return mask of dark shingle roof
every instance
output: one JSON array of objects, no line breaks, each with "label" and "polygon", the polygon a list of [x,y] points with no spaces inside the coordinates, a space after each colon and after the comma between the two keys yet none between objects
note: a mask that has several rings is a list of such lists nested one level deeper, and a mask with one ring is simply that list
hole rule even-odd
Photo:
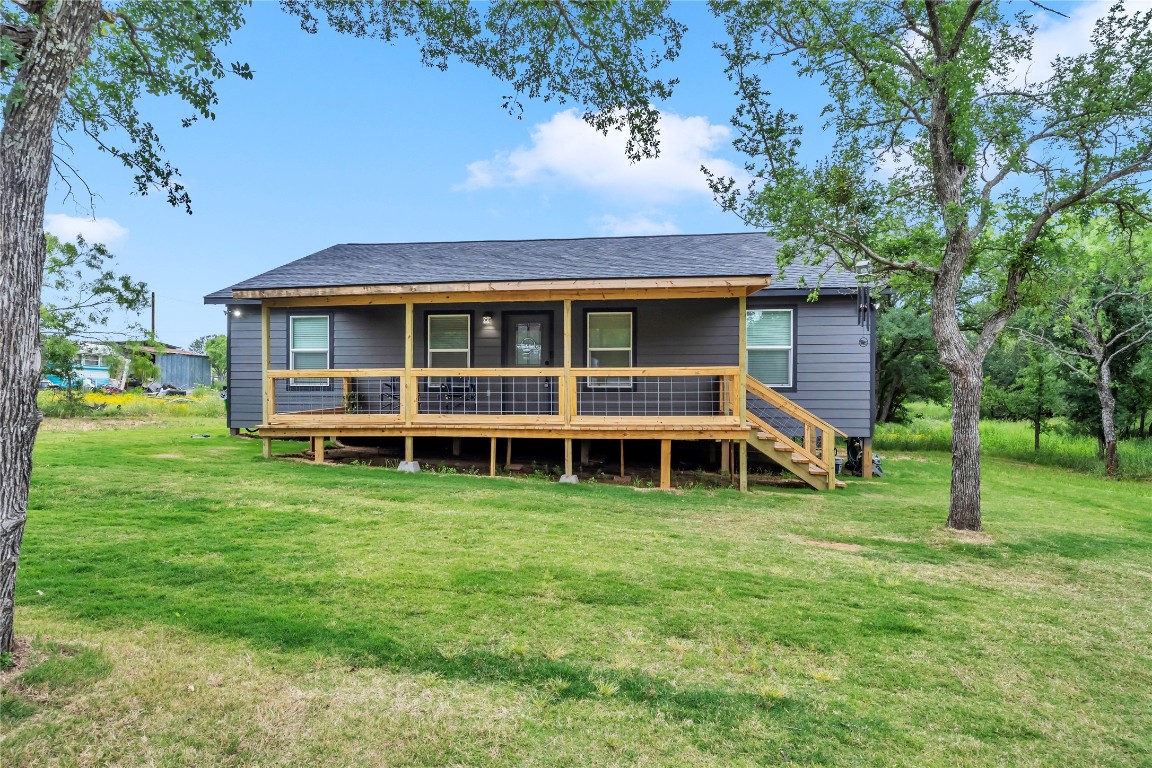
[{"label": "dark shingle roof", "polygon": [[[717,277],[777,275],[777,241],[761,233],[720,234],[504,241],[335,245],[206,296],[206,303],[219,303],[230,299],[232,289],[263,289],[490,281],[626,278]],[[798,289],[801,276],[810,287],[824,268],[796,264],[786,268],[774,282],[770,291]],[[852,275],[837,269],[823,280],[826,287],[845,287],[855,284]]]}]

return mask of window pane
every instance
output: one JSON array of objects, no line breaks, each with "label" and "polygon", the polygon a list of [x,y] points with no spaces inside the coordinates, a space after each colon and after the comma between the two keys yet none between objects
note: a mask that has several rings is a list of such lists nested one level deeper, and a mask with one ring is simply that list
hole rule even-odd
[{"label": "window pane", "polygon": [[747,343],[748,347],[767,346],[777,346],[790,347],[792,343],[792,316],[790,310],[778,311],[771,311],[749,310],[747,314]]},{"label": "window pane", "polygon": [[632,334],[631,325],[632,317],[630,313],[588,313],[588,338],[587,347],[592,348],[614,347],[619,348],[630,348],[632,344]]},{"label": "window pane", "polygon": [[631,353],[627,350],[615,351],[593,350],[589,352],[589,367],[631,367]]},{"label": "window pane", "polygon": [[541,367],[542,363],[542,323],[534,321],[516,323],[514,341],[514,365],[521,366]]},{"label": "window pane", "polygon": [[307,370],[324,369],[328,368],[328,353],[324,351],[316,352],[293,352],[293,369]]},{"label": "window pane", "polygon": [[748,374],[765,384],[771,386],[782,387],[791,386],[790,354],[789,350],[762,350],[748,349]]},{"label": "window pane", "polygon": [[464,368],[468,367],[468,352],[457,352],[435,351],[429,350],[429,367],[450,368]]},{"label": "window pane", "polygon": [[327,350],[329,346],[328,317],[292,317],[291,322],[292,333],[291,344],[292,349],[320,349]]},{"label": "window pane", "polygon": [[429,316],[429,333],[428,346],[429,350],[459,349],[469,349],[469,331],[470,317],[466,315],[448,315],[438,316]]}]

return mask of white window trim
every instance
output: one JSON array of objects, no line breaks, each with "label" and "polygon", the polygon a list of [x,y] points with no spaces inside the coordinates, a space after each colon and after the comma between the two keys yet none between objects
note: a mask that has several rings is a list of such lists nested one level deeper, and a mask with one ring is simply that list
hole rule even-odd
[{"label": "white window trim", "polygon": [[[326,352],[326,368],[330,369],[332,364],[331,351],[332,319],[330,315],[288,315],[289,362],[289,370],[308,370],[306,369],[297,369],[295,363],[295,357],[298,352]],[[294,321],[298,319],[317,319],[325,319],[328,343],[325,348],[307,348],[294,346]],[[331,387],[331,378],[316,378],[302,379],[291,379],[289,384],[293,387]]]},{"label": "white window trim", "polygon": [[795,329],[794,310],[790,308],[764,308],[762,309],[746,309],[746,324],[748,314],[755,312],[765,313],[772,312],[787,313],[789,317],[789,332],[791,344],[787,346],[775,345],[771,346],[759,345],[754,346],[746,343],[745,354],[745,369],[748,369],[748,351],[788,351],[788,362],[787,366],[788,378],[788,384],[770,384],[766,382],[761,382],[768,386],[775,388],[791,388],[795,386],[794,381]]},{"label": "white window trim", "polygon": [[[635,341],[634,312],[630,310],[623,311],[590,311],[585,314],[585,332],[586,364],[588,368],[592,368],[592,354],[596,351],[627,351],[629,355],[628,367],[634,367],[634,349]],[[594,316],[609,316],[612,315],[626,315],[629,319],[629,333],[630,345],[626,347],[593,347],[591,343],[591,321]],[[633,385],[633,379],[629,377],[612,376],[598,377],[589,376],[586,380],[586,386],[590,389],[630,389]]]},{"label": "white window trim", "polygon": [[[429,313],[426,318],[426,330],[425,343],[427,368],[437,367],[432,364],[432,353],[454,353],[465,352],[467,356],[467,363],[465,367],[471,368],[473,359],[472,342],[472,315],[468,313]],[[467,330],[466,337],[468,346],[466,348],[440,349],[433,350],[431,347],[432,323],[433,318],[449,318],[452,317],[464,317],[467,322]]]}]

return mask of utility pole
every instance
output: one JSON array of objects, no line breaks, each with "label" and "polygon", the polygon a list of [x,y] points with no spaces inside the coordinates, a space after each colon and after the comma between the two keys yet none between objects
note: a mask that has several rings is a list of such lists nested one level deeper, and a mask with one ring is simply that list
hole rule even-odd
[{"label": "utility pole", "polygon": [[153,290],[151,293],[151,338],[155,340],[156,332],[156,295]]}]

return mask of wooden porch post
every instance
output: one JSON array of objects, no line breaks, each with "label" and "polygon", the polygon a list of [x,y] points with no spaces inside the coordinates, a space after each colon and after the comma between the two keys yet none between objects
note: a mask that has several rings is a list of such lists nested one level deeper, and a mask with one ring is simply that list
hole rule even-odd
[{"label": "wooden porch post", "polygon": [[731,447],[729,440],[720,440],[720,474],[725,475],[730,474]]},{"label": "wooden porch post", "polygon": [[671,440],[664,438],[661,442],[660,467],[660,489],[671,489]]},{"label": "wooden porch post", "polygon": [[564,438],[564,474],[567,476],[571,476],[574,474],[573,469],[573,447],[571,438]]},{"label": "wooden porch post", "polygon": [[410,462],[414,461],[414,437],[410,435],[404,437],[404,450],[405,462]]},{"label": "wooden porch post", "polygon": [[590,452],[591,440],[584,439],[586,440],[581,440],[580,447],[580,453],[579,464],[586,467],[590,462]]},{"label": "wooden porch post", "polygon": [[270,308],[267,303],[262,303],[261,308],[261,362],[262,384],[262,424],[268,424],[272,409],[273,385],[268,376],[270,365]]},{"label": "wooden porch post", "polygon": [[[572,303],[571,299],[564,299],[563,304],[563,377],[558,394],[561,400],[558,406],[565,425],[570,425],[575,414],[577,398],[576,383],[571,379],[572,359],[572,346],[571,342],[572,332]],[[570,467],[566,474],[571,474]]]},{"label": "wooden porch post", "polygon": [[497,438],[492,437],[490,441],[490,470],[489,474],[492,478],[496,476],[497,462]]},{"label": "wooden porch post", "polygon": [[872,437],[862,438],[862,446],[863,450],[862,461],[862,478],[869,478],[873,477],[873,460]]},{"label": "wooden porch post", "polygon": [[[415,381],[411,375],[414,358],[414,306],[412,302],[406,302],[404,306],[405,310],[405,327],[404,360],[405,373],[401,386],[401,411],[406,425],[411,425],[415,414],[411,405],[417,401],[409,390],[415,387]],[[410,453],[407,449],[410,438],[406,438],[406,454]],[[406,460],[411,462],[412,456],[406,455]]]},{"label": "wooden porch post", "polygon": [[[261,359],[262,403],[262,423],[267,425],[272,410],[271,401],[273,394],[273,384],[270,380],[268,374],[270,367],[270,309],[268,305],[262,302],[261,309]],[[269,459],[272,455],[270,438],[263,438],[263,457]]]},{"label": "wooden porch post", "polygon": [[[738,336],[739,372],[737,397],[738,405],[738,423],[742,425],[746,424],[747,398],[747,297],[742,295],[738,300]],[[742,445],[746,445],[746,441],[741,441]]]},{"label": "wooden porch post", "polygon": [[747,440],[739,440],[739,490],[742,492],[748,492],[748,444]]},{"label": "wooden porch post", "polygon": [[314,456],[314,461],[317,463],[323,463],[325,459],[324,455],[325,447],[325,437],[321,436],[314,436],[312,440]]}]

